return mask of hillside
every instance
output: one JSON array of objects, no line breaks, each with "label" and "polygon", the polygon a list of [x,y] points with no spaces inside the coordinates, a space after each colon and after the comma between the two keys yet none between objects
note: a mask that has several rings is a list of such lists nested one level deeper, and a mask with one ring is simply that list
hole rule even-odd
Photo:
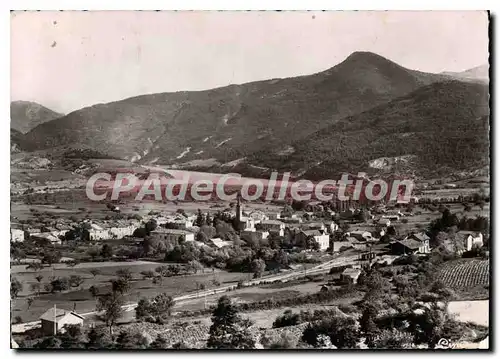
[{"label": "hillside", "polygon": [[434,82],[445,80],[447,76],[423,73],[406,69],[376,54],[357,51],[335,67],[313,75],[282,79],[277,79],[230,86],[204,91],[153,94],[131,98],[116,102],[96,105],[76,111],[56,120],[39,125],[25,136],[31,150],[38,150],[64,145],[84,145],[113,156],[146,164],[179,164],[190,162],[195,166],[205,163],[220,164],[241,159],[262,150],[274,149],[277,145],[284,147],[333,124],[343,118],[361,113]]},{"label": "hillside", "polygon": [[53,111],[41,105],[34,102],[24,101],[15,101],[10,104],[11,122],[11,128],[22,133],[26,133],[40,124],[51,121],[64,115]]},{"label": "hillside", "polygon": [[489,67],[488,63],[483,65],[479,66],[466,70],[462,72],[446,72],[442,74],[448,75],[460,80],[472,80],[479,81],[487,83],[489,82]]},{"label": "hillside", "polygon": [[11,142],[11,153],[17,153],[21,151],[23,147],[23,134],[20,132],[16,130],[11,128],[10,132]]},{"label": "hillside", "polygon": [[249,162],[281,170],[301,170],[306,177],[319,179],[346,171],[352,172],[364,170],[370,173],[379,172],[384,166],[376,166],[376,159],[398,158],[389,169],[391,173],[403,172],[423,176],[432,171],[436,174],[487,166],[489,161],[489,143],[488,136],[489,126],[488,87],[482,84],[453,81],[447,81],[433,84],[423,87],[410,94],[360,114],[346,118],[331,126],[293,143],[288,154],[280,155],[278,151],[261,151],[248,158]]}]

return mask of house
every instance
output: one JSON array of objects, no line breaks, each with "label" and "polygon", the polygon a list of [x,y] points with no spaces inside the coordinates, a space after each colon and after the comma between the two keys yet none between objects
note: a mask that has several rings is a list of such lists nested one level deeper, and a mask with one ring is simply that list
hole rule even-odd
[{"label": "house", "polygon": [[474,247],[482,247],[483,245],[483,237],[482,233],[478,232],[470,231],[458,231],[456,234],[460,239],[462,241],[463,245],[465,251],[470,251]]},{"label": "house", "polygon": [[255,232],[256,228],[255,226],[256,222],[254,218],[250,217],[241,217],[240,220],[240,226],[244,227],[243,228],[243,231],[251,232]]},{"label": "house", "polygon": [[341,219],[351,219],[353,218],[355,214],[355,210],[351,208],[352,209],[350,209],[343,211],[340,212],[339,215]]},{"label": "house", "polygon": [[343,248],[347,249],[348,248],[352,248],[353,246],[351,242],[347,241],[334,241],[332,244],[332,248],[333,252],[338,252]]},{"label": "house", "polygon": [[271,233],[275,233],[280,236],[284,236],[284,233],[285,225],[283,222],[276,220],[263,220],[259,225],[260,229],[265,231],[269,231]]},{"label": "house", "polygon": [[267,214],[267,219],[274,220],[282,219],[281,218],[281,213],[279,212],[271,212]]},{"label": "house", "polygon": [[392,215],[388,214],[390,215],[382,215],[382,219],[387,219],[394,222],[399,221],[400,217],[399,215]]},{"label": "house", "polygon": [[212,238],[211,240],[210,238],[210,243],[217,248],[222,248],[228,246],[232,246],[233,243],[230,241],[224,241],[220,238]]},{"label": "house", "polygon": [[326,226],[321,222],[309,222],[311,223],[306,223],[301,226],[304,230],[318,230],[322,232],[325,232],[326,230]]},{"label": "house", "polygon": [[419,253],[430,253],[430,239],[426,234],[425,232],[421,232],[417,233],[413,233],[406,237],[420,242],[422,246],[421,250],[419,250]]},{"label": "house", "polygon": [[67,311],[62,309],[56,308],[50,308],[40,317],[41,323],[41,328],[44,335],[53,335],[54,332],[63,333],[64,331],[63,327],[66,325],[83,325],[84,319],[82,316],[72,311]]},{"label": "house", "polygon": [[[258,210],[257,210],[250,212],[248,215],[248,217],[252,218],[255,222],[255,224],[259,223],[264,220],[275,219],[279,219],[280,217],[279,212],[277,215],[272,213],[267,215],[263,212]],[[271,218],[271,216],[273,217],[275,218]]]},{"label": "house", "polygon": [[325,226],[328,233],[333,234],[335,232],[339,230],[339,225],[332,221],[327,221],[326,223],[325,221]]},{"label": "house", "polygon": [[184,230],[178,229],[158,228],[151,232],[151,236],[163,240],[167,240],[175,242],[175,241],[182,240],[186,242],[190,242],[195,240],[194,233]]},{"label": "house", "polygon": [[95,240],[97,241],[102,240],[106,240],[111,239],[111,237],[109,231],[107,230],[95,223],[90,223],[90,228],[88,229],[90,238],[90,240]]},{"label": "house", "polygon": [[11,349],[18,349],[19,347],[19,346],[11,336]]},{"label": "house", "polygon": [[367,231],[363,231],[360,230],[356,231],[352,231],[347,234],[349,237],[353,237],[357,239],[359,241],[369,241],[374,240],[371,233]]},{"label": "house", "polygon": [[31,238],[37,239],[46,240],[53,244],[60,244],[62,243],[61,239],[55,236],[51,233],[46,232],[44,233],[39,233],[31,235]]},{"label": "house", "polygon": [[139,224],[138,222],[135,223],[131,222],[121,221],[117,221],[109,225],[109,234],[111,238],[115,239],[119,239],[123,238],[127,236],[132,236],[135,230],[138,228]]},{"label": "house", "polygon": [[391,220],[387,218],[380,218],[380,219],[373,221],[382,226],[388,227],[391,226]]},{"label": "house", "polygon": [[354,237],[348,236],[346,239],[354,249],[361,250],[366,250],[367,246],[367,245],[366,241],[361,241]]},{"label": "house", "polygon": [[24,230],[19,229],[11,228],[11,241],[14,242],[23,242],[24,240]]},{"label": "house", "polygon": [[240,233],[240,239],[249,244],[257,243],[256,242],[256,241],[260,243],[263,239],[264,240],[269,237],[270,233],[269,231],[256,230],[255,232],[248,231],[244,231]]},{"label": "house", "polygon": [[391,243],[391,250],[392,254],[397,255],[401,255],[419,253],[428,253],[428,244],[423,243],[417,240],[410,238],[407,238]]},{"label": "house", "polygon": [[359,277],[361,273],[361,269],[351,268],[347,268],[341,273],[340,278],[341,282],[346,284],[350,283],[352,284],[356,284]]},{"label": "house", "polygon": [[327,234],[323,233],[319,230],[301,230],[295,235],[297,236],[299,241],[301,240],[305,242],[308,238],[313,238],[314,241],[319,244],[319,248],[322,252],[328,249],[330,245],[330,236]]},{"label": "house", "polygon": [[281,221],[288,224],[299,224],[303,222],[302,218],[298,217],[294,214],[293,217],[291,217],[281,218]]}]

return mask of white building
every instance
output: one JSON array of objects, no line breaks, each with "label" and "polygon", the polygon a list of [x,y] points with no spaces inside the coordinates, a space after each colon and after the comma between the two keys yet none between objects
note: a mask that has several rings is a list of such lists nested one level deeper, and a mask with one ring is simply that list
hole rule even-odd
[{"label": "white building", "polygon": [[48,335],[52,335],[56,332],[59,333],[63,333],[64,331],[63,327],[66,325],[83,325],[84,318],[78,314],[72,311],[66,311],[62,309],[52,308],[48,310],[40,317],[42,330],[43,334]]},{"label": "white building", "polygon": [[214,246],[218,248],[222,248],[228,246],[232,246],[233,243],[230,241],[224,241],[220,238],[213,238],[209,240],[213,245]]},{"label": "white building", "polygon": [[151,232],[151,236],[164,240],[173,240],[171,241],[183,240],[186,242],[191,242],[195,240],[194,233],[184,230],[176,229],[158,228]]},{"label": "white building", "polygon": [[306,238],[311,237],[319,244],[319,248],[322,252],[328,249],[330,244],[330,236],[318,230],[301,230],[297,235],[301,237],[302,237],[304,241]]},{"label": "white building", "polygon": [[32,238],[36,239],[40,239],[47,240],[52,244],[60,244],[62,243],[61,239],[48,232],[43,232],[45,233],[39,233],[31,235]]},{"label": "white building", "polygon": [[457,235],[461,237],[461,239],[463,242],[464,250],[466,251],[470,251],[474,247],[482,247],[483,245],[483,237],[482,233],[478,232],[468,231],[459,231],[458,230]]},{"label": "white building", "polygon": [[276,220],[264,220],[266,221],[262,221],[259,225],[261,230],[268,231],[271,233],[275,233],[279,235],[280,236],[284,236],[285,225],[283,222]]},{"label": "white building", "polygon": [[347,236],[356,238],[359,241],[369,241],[373,240],[372,234],[371,233],[367,231],[363,231],[359,230],[360,231],[352,231],[348,233],[347,232]]},{"label": "white building", "polygon": [[24,240],[24,230],[11,228],[11,241],[14,242],[23,242]]}]

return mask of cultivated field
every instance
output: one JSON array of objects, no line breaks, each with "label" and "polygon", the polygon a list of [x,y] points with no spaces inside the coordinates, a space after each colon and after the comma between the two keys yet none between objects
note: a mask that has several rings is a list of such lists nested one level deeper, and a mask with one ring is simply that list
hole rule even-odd
[{"label": "cultivated field", "polygon": [[[160,265],[164,265],[169,263],[137,262],[96,262],[79,264],[73,268],[60,264],[50,267],[45,267],[41,272],[26,271],[25,266],[12,266],[13,276],[23,283],[23,290],[18,298],[12,302],[12,317],[21,316],[24,322],[36,320],[48,309],[55,304],[62,309],[70,310],[74,309],[78,312],[83,313],[95,311],[96,302],[89,291],[90,286],[97,286],[101,294],[110,291],[110,280],[116,278],[116,270],[127,268],[131,271],[133,278],[130,291],[125,298],[127,302],[136,302],[142,297],[150,297],[163,292],[173,296],[196,291],[199,286],[203,285],[207,288],[214,287],[214,279],[223,285],[228,284],[234,284],[241,280],[249,279],[249,273],[233,273],[217,270],[207,270],[203,273],[163,278],[161,283],[153,284],[151,279],[143,279],[139,272],[146,270],[153,270]],[[51,276],[60,277],[75,275],[80,275],[85,279],[84,283],[78,288],[60,293],[42,293],[39,297],[30,290],[30,284],[37,282],[35,278],[38,274],[43,275],[42,286],[48,282]],[[94,277],[89,271],[93,268],[99,269],[101,273]],[[33,297],[34,301],[28,309],[27,297]]]},{"label": "cultivated field", "polygon": [[461,259],[457,260],[446,262],[438,273],[438,278],[447,286],[454,288],[473,287],[479,285],[488,286],[490,273],[489,260],[471,259]]}]

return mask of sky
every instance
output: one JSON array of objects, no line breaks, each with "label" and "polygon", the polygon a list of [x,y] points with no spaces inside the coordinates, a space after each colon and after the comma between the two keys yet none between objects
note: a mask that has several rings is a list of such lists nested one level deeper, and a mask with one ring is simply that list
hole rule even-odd
[{"label": "sky", "polygon": [[199,90],[260,80],[310,74],[325,70],[341,62],[354,51],[369,51],[377,53],[407,68],[428,72],[461,71],[488,63],[488,18],[486,12],[435,11],[377,12],[328,11],[324,12],[248,12],[88,11],[11,12],[11,99],[37,102],[58,112],[67,113],[87,106],[114,101],[142,94],[188,90]]}]

